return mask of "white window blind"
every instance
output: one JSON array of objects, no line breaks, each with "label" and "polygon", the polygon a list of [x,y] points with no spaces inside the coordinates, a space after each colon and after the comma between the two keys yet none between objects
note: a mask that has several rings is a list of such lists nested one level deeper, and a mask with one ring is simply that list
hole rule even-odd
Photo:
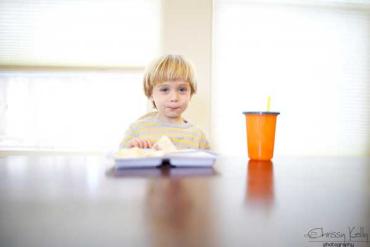
[{"label": "white window blind", "polygon": [[275,155],[370,155],[370,109],[369,102],[370,69],[369,65],[370,57],[369,49],[370,31],[370,3],[366,1],[262,1],[236,1],[218,0],[215,4],[214,84],[212,86],[212,131],[214,144],[218,152],[230,154],[247,154],[246,148],[244,111],[252,111],[265,110],[267,95],[272,97],[271,110],[281,112],[277,124]]},{"label": "white window blind", "polygon": [[142,72],[132,73],[97,73],[93,72],[67,73],[58,72],[50,73],[12,73],[0,73],[0,150],[26,150],[30,149],[43,150],[112,150],[118,148],[119,143],[130,123],[146,112],[147,103],[142,87]]},{"label": "white window blind", "polygon": [[5,0],[0,2],[0,150],[106,150],[116,149],[129,124],[147,111],[148,104],[144,95],[142,81],[144,66],[158,54],[160,37],[160,0]]},{"label": "white window blind", "polygon": [[127,66],[143,66],[147,61],[147,57],[153,57],[159,46],[160,0],[40,0],[1,0],[0,5],[0,65],[65,66],[86,66],[90,67],[102,66],[106,67]]}]

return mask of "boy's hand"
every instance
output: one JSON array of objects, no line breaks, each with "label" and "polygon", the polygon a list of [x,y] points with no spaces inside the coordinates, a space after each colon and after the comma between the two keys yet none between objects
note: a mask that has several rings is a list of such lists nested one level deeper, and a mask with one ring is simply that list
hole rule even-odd
[{"label": "boy's hand", "polygon": [[140,148],[151,148],[153,145],[151,141],[138,138],[135,138],[131,139],[128,143],[128,147],[131,148],[135,147]]}]

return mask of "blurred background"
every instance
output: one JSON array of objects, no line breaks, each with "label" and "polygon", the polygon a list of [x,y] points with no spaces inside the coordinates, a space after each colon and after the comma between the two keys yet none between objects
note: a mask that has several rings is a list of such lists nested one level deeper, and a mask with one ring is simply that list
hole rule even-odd
[{"label": "blurred background", "polygon": [[274,156],[370,156],[370,150],[370,0],[156,0],[0,0],[0,151],[92,151],[103,152],[116,149],[128,125],[151,108],[143,92],[142,78],[145,67],[156,56],[168,53],[182,54],[193,62],[197,70],[198,89],[185,116],[204,130],[211,142],[213,150],[224,155],[247,155],[245,121],[242,111],[266,110],[266,98],[271,95],[271,110],[279,112]]}]

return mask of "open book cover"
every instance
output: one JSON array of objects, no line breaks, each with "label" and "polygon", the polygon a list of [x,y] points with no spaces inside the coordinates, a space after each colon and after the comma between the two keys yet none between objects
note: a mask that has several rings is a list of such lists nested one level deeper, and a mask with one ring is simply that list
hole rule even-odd
[{"label": "open book cover", "polygon": [[136,147],[132,148],[124,148],[120,150],[114,155],[115,165],[116,168],[134,168],[157,167],[167,163],[171,166],[178,167],[211,167],[214,163],[216,159],[216,154],[204,150],[192,149],[178,150],[175,145],[171,142],[170,138],[166,136],[162,136],[150,149],[141,149]]},{"label": "open book cover", "polygon": [[207,151],[195,149],[177,150],[166,152],[160,150],[132,148],[132,149],[121,150],[114,155],[115,165],[116,168],[134,168],[157,167],[163,164],[168,164],[175,167],[212,167],[216,159],[216,155],[213,153]]},{"label": "open book cover", "polygon": [[155,168],[151,167],[127,167],[125,166],[120,168],[112,167],[106,171],[106,175],[110,177],[116,178],[129,177],[207,177],[214,176],[218,175],[216,171],[213,166],[191,167],[174,167],[174,169],[170,168],[172,167],[160,166]]}]

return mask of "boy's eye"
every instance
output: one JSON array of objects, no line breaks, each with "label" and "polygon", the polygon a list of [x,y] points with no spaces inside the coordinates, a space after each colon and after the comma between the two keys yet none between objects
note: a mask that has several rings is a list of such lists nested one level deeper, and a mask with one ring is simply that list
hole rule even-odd
[{"label": "boy's eye", "polygon": [[188,88],[186,87],[182,87],[180,88],[179,89],[180,93],[184,93],[188,91]]},{"label": "boy's eye", "polygon": [[164,88],[160,88],[160,92],[168,92],[169,89],[166,87],[162,87]]}]

